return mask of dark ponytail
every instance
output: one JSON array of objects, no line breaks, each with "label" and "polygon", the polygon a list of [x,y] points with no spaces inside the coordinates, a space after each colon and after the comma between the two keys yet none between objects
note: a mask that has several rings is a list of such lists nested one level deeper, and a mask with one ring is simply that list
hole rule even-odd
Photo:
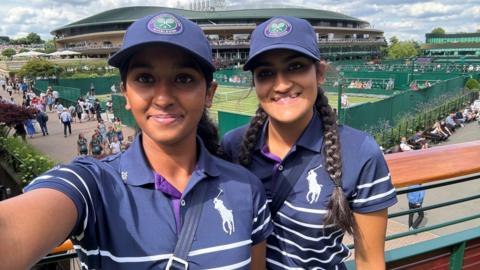
[{"label": "dark ponytail", "polygon": [[318,86],[318,91],[317,98],[315,102],[315,107],[321,117],[324,130],[324,142],[325,168],[329,175],[335,186],[331,196],[327,207],[328,211],[324,219],[324,225],[333,225],[354,236],[356,230],[355,227],[356,227],[352,212],[347,199],[342,188],[342,168],[341,147],[339,137],[336,115],[328,103],[328,99],[325,94],[322,88]]},{"label": "dark ponytail", "polygon": [[265,111],[259,106],[254,117],[253,117],[247,130],[243,138],[238,159],[239,163],[244,166],[248,166],[251,161],[251,156],[257,142],[260,134],[260,130],[267,119],[267,115]]},{"label": "dark ponytail", "polygon": [[205,146],[209,152],[223,159],[227,159],[223,148],[219,145],[219,141],[218,130],[216,126],[213,122],[208,115],[208,110],[204,109],[202,116],[198,124],[197,130],[197,134],[202,140]]}]

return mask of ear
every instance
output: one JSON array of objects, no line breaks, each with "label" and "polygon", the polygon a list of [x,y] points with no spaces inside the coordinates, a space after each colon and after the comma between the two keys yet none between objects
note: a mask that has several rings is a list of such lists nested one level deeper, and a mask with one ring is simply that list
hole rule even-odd
[{"label": "ear", "polygon": [[218,86],[218,84],[217,83],[212,81],[209,88],[207,90],[205,100],[205,106],[206,108],[210,108],[212,106],[212,102],[216,91]]},{"label": "ear", "polygon": [[317,85],[322,85],[325,81],[325,75],[324,77],[326,70],[326,64],[322,61],[315,65],[316,68],[315,69],[316,73]]},{"label": "ear", "polygon": [[129,99],[128,93],[127,93],[126,89],[122,83],[121,86],[121,90],[122,90],[121,92],[123,95],[126,101],[125,108],[127,110],[131,110],[131,105]]}]

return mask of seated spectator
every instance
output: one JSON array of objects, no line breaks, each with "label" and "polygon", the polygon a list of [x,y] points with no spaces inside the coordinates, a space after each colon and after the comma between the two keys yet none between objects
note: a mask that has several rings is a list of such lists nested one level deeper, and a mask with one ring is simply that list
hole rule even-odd
[{"label": "seated spectator", "polygon": [[441,130],[445,133],[447,133],[450,137],[453,133],[453,131],[448,127],[446,122],[443,119],[441,122],[440,120],[440,124]]},{"label": "seated spectator", "polygon": [[115,136],[114,135],[113,140],[110,144],[109,147],[111,151],[111,154],[116,154],[121,152],[121,142],[119,141],[117,136]]},{"label": "seated spectator", "polygon": [[432,127],[429,133],[428,133],[431,138],[433,138],[432,140],[436,141],[438,140],[445,141],[450,135],[447,133],[443,131],[441,126],[440,121],[436,121],[434,125]]},{"label": "seated spectator", "polygon": [[423,135],[423,132],[421,131],[417,131],[409,140],[416,150],[417,149],[428,149],[428,147],[429,147],[426,139]]},{"label": "seated spectator", "polygon": [[431,87],[431,83],[427,80],[428,81],[425,81],[424,87],[427,88]]},{"label": "seated spectator", "polygon": [[454,118],[455,122],[462,127],[464,127],[465,119],[463,117],[463,113],[461,112],[456,112]]},{"label": "seated spectator", "polygon": [[455,122],[455,113],[453,112],[451,112],[447,117],[445,120],[447,128],[454,132],[455,132],[455,130],[458,126],[457,127],[457,122]]},{"label": "seated spectator", "polygon": [[401,137],[400,146],[400,150],[401,148],[402,152],[411,151],[409,150],[414,150],[414,146],[411,145],[407,143],[407,141],[406,137]]}]

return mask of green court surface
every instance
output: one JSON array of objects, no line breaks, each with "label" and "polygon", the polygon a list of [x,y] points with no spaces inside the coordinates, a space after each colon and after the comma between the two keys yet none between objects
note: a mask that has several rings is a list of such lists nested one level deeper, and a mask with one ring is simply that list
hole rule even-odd
[{"label": "green court surface", "polygon": [[[257,97],[254,90],[249,88],[239,88],[219,86],[215,95],[212,108],[210,110],[212,118],[216,120],[217,111],[224,111],[237,113],[250,115],[254,115],[258,105]],[[373,102],[383,99],[378,97],[355,96],[349,95],[348,100],[350,106],[361,103],[369,102]],[[331,108],[337,108],[338,101],[336,94],[327,94]]]}]

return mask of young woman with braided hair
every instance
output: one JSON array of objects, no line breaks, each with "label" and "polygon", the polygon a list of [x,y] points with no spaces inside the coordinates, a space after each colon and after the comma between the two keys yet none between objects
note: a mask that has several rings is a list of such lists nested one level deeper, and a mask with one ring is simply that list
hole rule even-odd
[{"label": "young woman with braided hair", "polygon": [[36,178],[26,189],[26,193],[0,203],[0,260],[2,269],[27,269],[65,239],[70,237],[84,269],[233,269],[265,269],[266,239],[273,229],[264,189],[258,178],[243,167],[218,158],[220,154],[216,129],[208,117],[207,110],[211,104],[216,86],[212,79],[214,70],[211,48],[201,28],[193,22],[171,12],[162,12],[139,19],[127,29],[121,49],[109,59],[109,64],[119,68],[123,85],[122,90],[126,100],[125,108],[131,111],[140,130],[134,141],[126,151],[107,157],[101,161],[82,156],[69,164],[57,167]]},{"label": "young woman with braided hair", "polygon": [[243,69],[252,71],[255,89],[260,105],[249,125],[235,129],[224,136],[222,143],[227,154],[233,160],[243,165],[259,177],[264,185],[272,214],[274,231],[267,241],[267,269],[346,269],[344,262],[351,252],[341,243],[345,232],[353,234],[355,245],[355,258],[357,269],[384,269],[384,242],[387,220],[387,208],[396,203],[396,195],[384,157],[374,139],[364,132],[345,126],[337,126],[336,117],[321,86],[324,80],[326,65],[321,60],[314,30],[307,21],[292,17],[283,16],[272,18],[258,26],[252,33],[249,58]]}]

